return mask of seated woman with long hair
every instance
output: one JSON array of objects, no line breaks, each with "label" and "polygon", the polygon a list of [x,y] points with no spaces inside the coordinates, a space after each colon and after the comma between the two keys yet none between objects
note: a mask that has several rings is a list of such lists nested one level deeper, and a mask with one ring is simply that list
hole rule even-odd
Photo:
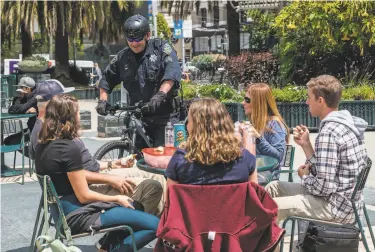
[{"label": "seated woman with long hair", "polygon": [[187,184],[205,185],[210,184],[223,184],[240,183],[250,181],[257,182],[256,161],[256,157],[246,149],[241,146],[241,142],[234,134],[234,125],[230,116],[224,105],[215,99],[207,98],[203,98],[191,104],[188,115],[187,129],[189,136],[184,149],[178,149],[172,157],[166,171],[167,181],[167,185],[180,183]]},{"label": "seated woman with long hair", "polygon": [[[264,83],[256,83],[250,85],[247,89],[243,103],[246,116],[249,118],[253,126],[254,134],[256,138],[256,153],[262,155],[270,156],[276,159],[281,163],[285,154],[286,145],[289,141],[289,131],[288,127],[281,116],[277,108],[275,99],[273,95],[270,86]],[[276,181],[279,177],[279,173],[280,165],[273,170],[272,171],[272,179]]]},{"label": "seated woman with long hair", "polygon": [[[135,203],[131,198],[124,195],[109,196],[95,192],[89,189],[87,181],[83,171],[81,153],[78,147],[72,140],[78,136],[80,117],[78,102],[74,97],[66,94],[63,94],[54,96],[46,107],[45,118],[42,129],[39,135],[39,143],[36,150],[36,159],[35,161],[37,174],[50,176],[58,195],[61,196],[61,201],[67,220],[71,214],[85,210],[89,211],[88,205],[99,204],[103,203],[112,205],[112,207],[103,212],[97,213],[99,216],[90,221],[102,228],[109,227],[115,225],[128,225],[133,228],[137,246],[137,248],[141,248],[154,239],[159,221],[157,217],[138,210],[134,210]],[[102,247],[103,250],[114,248],[119,248],[119,251],[132,251],[131,246],[132,242],[131,237],[125,232],[112,232],[108,234],[107,242]],[[78,222],[73,225],[69,224],[73,234],[87,231],[87,217],[84,223]]]}]

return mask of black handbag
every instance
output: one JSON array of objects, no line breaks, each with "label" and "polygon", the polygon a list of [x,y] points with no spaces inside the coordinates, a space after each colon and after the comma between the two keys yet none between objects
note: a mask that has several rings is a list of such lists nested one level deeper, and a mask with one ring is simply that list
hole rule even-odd
[{"label": "black handbag", "polygon": [[309,222],[308,227],[305,234],[303,239],[299,242],[298,246],[300,250],[298,251],[309,252],[327,252],[325,251],[334,252],[357,252],[359,248],[359,238],[360,230],[354,226],[342,226],[340,227],[327,224],[323,224],[311,222]]}]

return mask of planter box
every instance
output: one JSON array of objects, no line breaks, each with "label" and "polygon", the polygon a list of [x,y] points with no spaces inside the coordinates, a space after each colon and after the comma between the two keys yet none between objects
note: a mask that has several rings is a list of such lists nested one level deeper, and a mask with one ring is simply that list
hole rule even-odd
[{"label": "planter box", "polygon": [[48,66],[48,62],[43,63],[37,62],[39,61],[28,60],[24,60],[18,63],[18,69],[22,71],[23,72],[27,72],[34,73],[43,72],[47,70]]},{"label": "planter box", "polygon": [[[319,118],[312,117],[309,112],[308,105],[303,102],[295,102],[291,103],[283,102],[281,103],[277,103],[278,108],[281,115],[289,127],[292,128],[300,124],[306,125],[309,129],[314,130],[318,130],[320,123]],[[361,118],[368,122],[368,126],[367,130],[375,130],[375,100],[366,100],[362,101],[341,101],[339,109],[342,110],[347,110],[353,115]],[[234,122],[246,120],[246,116],[244,112],[242,104],[238,103],[224,103]],[[112,93],[109,97],[110,104],[114,104],[121,100],[121,90],[117,90],[112,92]]]},{"label": "planter box", "polygon": [[[94,99],[96,98],[95,89],[94,87],[87,87],[89,88],[81,89],[76,89],[69,94],[71,94],[75,97],[80,100],[83,99]],[[114,90],[108,97],[108,101],[110,104],[114,104],[117,102],[121,101],[121,91],[119,90]]]},{"label": "planter box", "polygon": [[98,130],[97,128],[98,133],[98,137],[105,137],[103,138],[112,137],[121,137],[122,129],[126,128],[125,127],[123,122],[124,118],[124,113],[123,113],[119,116],[118,114],[113,116],[109,115],[105,116],[98,115]]},{"label": "planter box", "polygon": [[108,102],[112,105],[116,104],[116,102],[120,102],[121,100],[121,90],[115,90],[110,94],[109,94],[108,98]]},{"label": "planter box", "polygon": [[[303,102],[288,103],[285,102],[281,103],[277,103],[278,108],[281,115],[289,127],[292,128],[300,124],[306,125],[309,129],[314,130],[318,130],[320,123],[319,118],[312,117],[309,112],[308,105]],[[375,130],[375,100],[367,100],[363,101],[341,101],[339,109],[342,110],[347,110],[353,115],[361,118],[368,122],[368,126],[367,130]],[[234,122],[239,121],[245,120],[246,117],[244,113],[243,106],[239,103],[225,103],[226,106]]]},{"label": "planter box", "polygon": [[81,129],[86,130],[90,130],[91,128],[91,111],[87,110],[80,110],[80,116],[81,120],[80,118]]},{"label": "planter box", "polygon": [[70,93],[72,95],[78,99],[78,100],[85,99],[95,99],[95,88],[89,87],[91,88],[83,89],[76,89]]}]

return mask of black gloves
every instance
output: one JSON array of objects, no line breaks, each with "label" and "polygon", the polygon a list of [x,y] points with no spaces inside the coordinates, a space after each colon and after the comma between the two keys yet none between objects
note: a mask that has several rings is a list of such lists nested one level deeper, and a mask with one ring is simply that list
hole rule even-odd
[{"label": "black gloves", "polygon": [[98,114],[105,116],[108,115],[109,111],[109,110],[111,107],[111,106],[107,101],[103,100],[99,100],[97,107],[96,105],[96,110]]},{"label": "black gloves", "polygon": [[158,93],[153,96],[150,100],[149,104],[145,106],[141,109],[143,113],[155,113],[156,110],[160,107],[162,103],[165,99],[167,96],[167,94],[162,91],[159,91]]}]

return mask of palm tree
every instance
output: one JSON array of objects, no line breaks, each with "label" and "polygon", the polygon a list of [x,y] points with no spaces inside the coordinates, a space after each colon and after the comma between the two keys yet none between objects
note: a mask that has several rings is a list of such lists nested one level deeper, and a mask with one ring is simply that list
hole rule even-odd
[{"label": "palm tree", "polygon": [[0,2],[0,9],[3,14],[1,18],[2,37],[8,37],[8,41],[14,41],[21,31],[22,42],[26,54],[31,54],[31,48],[34,31],[34,22],[37,21],[41,34],[47,35],[55,37],[55,56],[56,66],[53,78],[66,79],[65,83],[70,82],[69,69],[69,39],[82,38],[84,34],[88,35],[94,39],[99,34],[100,43],[111,41],[116,41],[121,33],[122,25],[126,18],[129,14],[128,10],[133,10],[135,5],[140,5],[140,1],[131,2],[122,0],[111,1],[19,1]]},{"label": "palm tree", "polygon": [[[3,14],[1,17],[1,28],[2,38],[8,38],[8,46],[11,47],[14,40],[21,34],[22,46],[22,53],[23,57],[26,57],[32,55],[32,41],[34,36],[33,29],[29,29],[34,25],[34,15],[36,11],[36,5],[34,1],[7,1],[5,2],[1,1],[0,5],[0,9]],[[3,44],[6,41],[3,39],[1,43]]]},{"label": "palm tree", "polygon": [[[227,27],[231,27],[231,29],[228,29],[228,35],[230,39],[229,48],[229,54],[231,56],[240,54],[240,32],[239,15],[233,7],[236,7],[239,3],[235,1],[227,1]],[[190,14],[190,10],[192,9],[193,1],[178,0],[172,1],[164,0],[160,2],[162,8],[167,8],[170,15],[172,11],[172,7],[174,7],[174,11],[173,15],[174,19],[178,19],[183,18]],[[197,13],[198,14],[199,9],[201,1],[195,1],[195,5]],[[213,1],[208,1],[208,11],[212,11]]]}]

